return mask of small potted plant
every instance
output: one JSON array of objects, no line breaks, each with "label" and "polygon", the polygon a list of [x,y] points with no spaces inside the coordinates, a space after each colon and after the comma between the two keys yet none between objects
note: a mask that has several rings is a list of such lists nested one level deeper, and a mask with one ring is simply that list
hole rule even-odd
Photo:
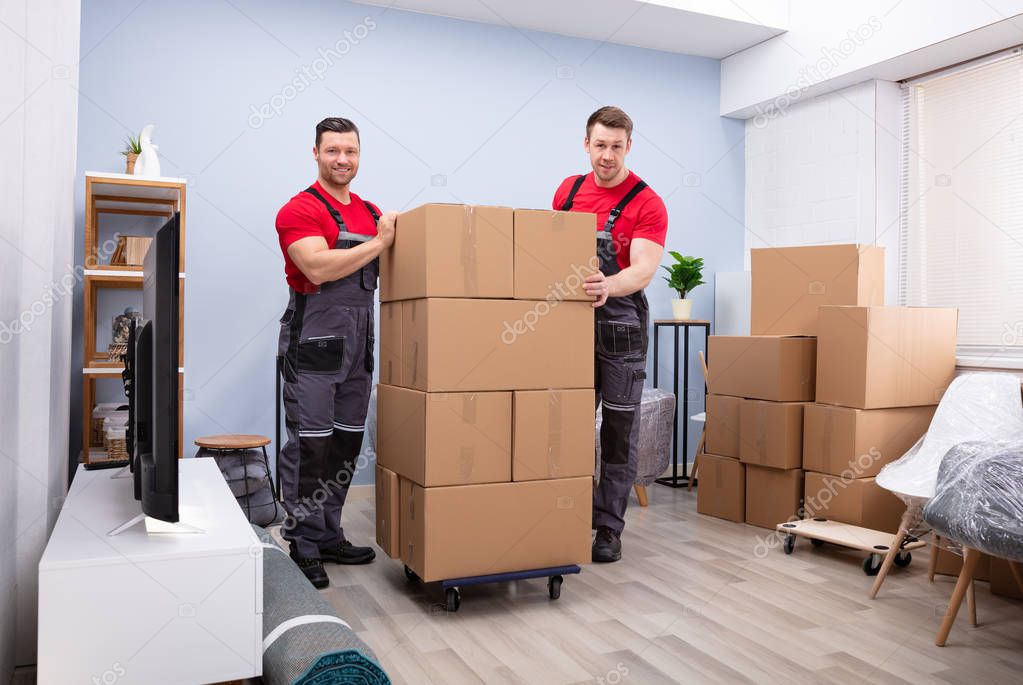
[{"label": "small potted plant", "polygon": [[126,157],[126,169],[125,173],[129,175],[133,174],[136,161],[138,156],[142,153],[140,135],[133,136],[129,135],[125,141],[125,149],[120,153]]},{"label": "small potted plant", "polygon": [[674,250],[669,252],[676,262],[670,266],[661,266],[669,273],[669,277],[664,277],[670,288],[676,291],[680,297],[672,300],[673,319],[678,320],[686,320],[691,318],[692,308],[692,300],[686,299],[686,295],[694,288],[705,283],[701,280],[704,260],[700,258],[682,255]]}]

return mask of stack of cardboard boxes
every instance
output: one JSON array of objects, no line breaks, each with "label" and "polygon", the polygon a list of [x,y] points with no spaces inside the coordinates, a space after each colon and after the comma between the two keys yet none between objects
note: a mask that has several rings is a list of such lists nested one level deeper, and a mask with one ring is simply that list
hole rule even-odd
[{"label": "stack of cardboard boxes", "polygon": [[[884,299],[884,248],[851,244],[752,249],[751,336],[711,336],[708,358],[710,375],[707,403],[707,453],[701,456],[698,511],[771,529],[778,523],[803,513],[803,496],[812,496],[813,513],[865,524],[888,521],[899,501],[873,484],[873,477],[885,462],[878,458],[861,471],[856,457],[871,453],[866,444],[896,459],[925,431],[934,407],[904,409],[888,414],[855,413],[857,404],[847,394],[858,385],[877,393],[877,381],[894,371],[874,354],[868,364],[868,348],[886,347],[876,320],[889,314],[898,320],[932,320],[930,311],[880,307]],[[934,346],[911,334],[900,340],[886,340],[904,354],[944,359],[946,347],[941,340]],[[873,330],[855,315],[863,312],[876,323]],[[940,393],[930,386],[927,404],[935,404]],[[839,490],[829,475],[848,476]],[[934,386],[948,383],[950,376],[942,372]],[[903,374],[917,362],[900,365]],[[891,383],[903,387],[902,377]],[[954,314],[950,334],[954,341]],[[841,409],[827,404],[848,404]]]},{"label": "stack of cardboard boxes", "polygon": [[806,411],[804,443],[805,505],[807,516],[820,516],[885,532],[896,532],[906,506],[901,500],[875,483],[874,478],[885,464],[900,458],[927,430],[937,405],[955,374],[957,310],[942,308],[880,307],[826,307],[820,308],[818,350],[817,403]]},{"label": "stack of cardboard boxes", "polygon": [[751,336],[711,336],[708,353],[710,394],[707,399],[706,454],[701,455],[698,512],[768,528],[794,517],[819,516],[881,530],[896,530],[904,505],[872,481],[882,466],[900,456],[925,432],[936,404],[954,374],[956,310],[884,307],[884,249],[853,245],[752,249]]},{"label": "stack of cardboard boxes", "polygon": [[589,558],[594,457],[593,310],[581,287],[595,253],[592,214],[432,204],[399,215],[395,245],[383,255],[381,265],[380,380],[377,409],[377,542],[390,556],[400,559],[426,582],[584,562]]}]

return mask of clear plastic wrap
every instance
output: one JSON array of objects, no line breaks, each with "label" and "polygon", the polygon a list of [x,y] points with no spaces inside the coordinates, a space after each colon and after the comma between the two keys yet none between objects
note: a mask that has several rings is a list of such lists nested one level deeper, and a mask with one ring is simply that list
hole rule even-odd
[{"label": "clear plastic wrap", "polygon": [[[644,388],[642,393],[639,444],[639,461],[635,483],[641,485],[648,485],[663,474],[670,462],[672,433],[675,407],[675,398],[673,394],[662,389]],[[602,421],[601,413],[598,408],[596,419],[596,431],[595,436],[598,476],[600,460],[600,429]]]},{"label": "clear plastic wrap", "polygon": [[923,519],[934,531],[967,547],[1014,561],[1023,561],[1023,441],[1003,442],[974,441],[957,444],[944,456],[938,472],[935,495],[923,509]]},{"label": "clear plastic wrap", "polygon": [[954,379],[942,398],[926,434],[901,458],[885,466],[876,478],[876,483],[900,496],[908,502],[912,498],[930,499],[934,496],[939,467],[945,454],[957,444],[972,441],[990,442],[1023,440],[1023,406],[1020,393],[1020,379],[1014,375],[1001,373],[974,373],[962,375]]}]

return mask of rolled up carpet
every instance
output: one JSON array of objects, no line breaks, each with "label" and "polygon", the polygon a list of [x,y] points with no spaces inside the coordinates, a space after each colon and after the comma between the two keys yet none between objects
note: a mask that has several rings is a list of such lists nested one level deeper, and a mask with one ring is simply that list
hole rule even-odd
[{"label": "rolled up carpet", "polygon": [[378,663],[374,653],[336,613],[309,582],[285,550],[281,548],[265,529],[252,525],[263,545],[263,682],[269,685],[390,685],[390,680]]}]

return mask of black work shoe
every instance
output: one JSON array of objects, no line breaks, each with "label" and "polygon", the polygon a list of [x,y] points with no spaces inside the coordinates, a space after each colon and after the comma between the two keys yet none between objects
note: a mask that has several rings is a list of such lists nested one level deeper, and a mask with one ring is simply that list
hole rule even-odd
[{"label": "black work shoe", "polygon": [[607,526],[601,526],[597,528],[597,533],[592,546],[592,561],[599,563],[607,563],[617,561],[621,559],[621,545],[620,536]]},{"label": "black work shoe", "polygon": [[320,555],[323,560],[335,563],[349,565],[354,565],[367,564],[374,560],[376,555],[374,550],[370,547],[356,546],[344,539],[338,546],[328,549],[320,549]]},{"label": "black work shoe", "polygon": [[310,558],[292,557],[303,573],[315,588],[319,589],[326,588],[329,584],[329,580],[324,568],[321,560],[316,558]]}]

